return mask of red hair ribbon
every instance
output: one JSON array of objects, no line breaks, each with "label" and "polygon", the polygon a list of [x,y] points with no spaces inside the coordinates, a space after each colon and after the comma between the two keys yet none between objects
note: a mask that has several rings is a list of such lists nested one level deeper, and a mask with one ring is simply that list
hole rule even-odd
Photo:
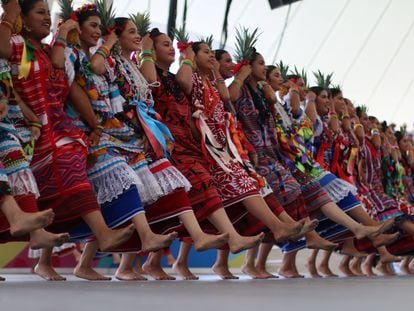
[{"label": "red hair ribbon", "polygon": [[249,61],[245,60],[243,61],[241,61],[237,63],[234,67],[233,72],[235,74],[240,70],[242,66],[247,65],[249,65]]},{"label": "red hair ribbon", "polygon": [[177,42],[177,48],[178,48],[180,53],[184,52],[187,48],[193,44],[193,42],[192,41],[185,43],[181,42]]},{"label": "red hair ribbon", "polygon": [[122,32],[124,30],[119,26],[113,26],[109,28],[108,27],[107,32],[110,34],[115,31],[118,30]]},{"label": "red hair ribbon", "polygon": [[297,78],[290,78],[289,80],[294,83],[297,84],[298,80]]},{"label": "red hair ribbon", "polygon": [[75,12],[74,10],[70,15],[70,19],[72,19],[72,20],[77,22],[78,21],[78,17],[76,13]]}]

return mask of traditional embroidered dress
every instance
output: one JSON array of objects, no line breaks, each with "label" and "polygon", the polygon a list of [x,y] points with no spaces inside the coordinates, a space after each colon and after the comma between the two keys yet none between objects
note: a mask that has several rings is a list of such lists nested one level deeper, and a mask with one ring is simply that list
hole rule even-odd
[{"label": "traditional embroidered dress", "polygon": [[[155,203],[145,206],[148,220],[151,225],[156,225],[156,231],[160,230],[164,232],[168,226],[167,221],[176,227],[178,219],[174,217],[186,211],[191,211],[191,204],[186,193],[191,189],[191,184],[178,169],[174,167],[168,159],[167,144],[172,142],[173,138],[167,127],[161,121],[161,117],[154,111],[154,101],[152,97],[150,86],[140,72],[137,66],[132,61],[128,60],[118,55],[114,58],[116,66],[115,70],[116,74],[116,82],[119,88],[121,94],[126,100],[123,107],[123,111],[118,114],[120,118],[134,130],[136,136],[145,137],[149,145],[147,149],[146,163],[141,166],[145,165],[149,165],[152,181],[152,188],[158,192],[152,191],[150,195],[158,195],[154,199]],[[167,142],[167,139],[172,141]]]},{"label": "traditional embroidered dress", "polygon": [[39,188],[40,196],[38,200],[39,209],[52,208],[55,213],[54,224],[50,229],[54,231],[63,232],[81,221],[80,217],[100,209],[85,173],[86,163],[86,137],[73,123],[67,116],[63,109],[68,92],[68,86],[64,70],[54,68],[49,57],[50,47],[46,45],[35,47],[33,43],[19,35],[15,35],[11,37],[12,53],[9,60],[13,79],[13,86],[25,103],[32,109],[43,125],[40,136],[35,145],[33,157],[30,166]]},{"label": "traditional embroidered dress", "polygon": [[256,93],[257,98],[263,106],[257,108],[252,97],[252,90],[245,84],[242,89],[242,94],[240,99],[236,102],[235,106],[237,113],[237,118],[242,124],[244,132],[249,142],[253,145],[254,149],[251,153],[257,155],[258,163],[255,167],[256,171],[267,180],[273,191],[283,206],[285,211],[296,221],[309,216],[301,193],[301,189],[299,184],[291,174],[289,170],[282,165],[279,161],[276,148],[278,144],[275,130],[275,126],[273,118],[263,99],[261,94]]},{"label": "traditional embroidered dress", "polygon": [[[32,152],[31,148],[26,148],[28,154],[24,151],[21,143],[30,143],[30,134],[19,106],[7,98],[14,99],[12,88],[10,68],[8,64],[4,59],[0,59],[0,100],[8,106],[8,115],[0,121],[0,160],[4,165],[5,171],[8,177],[9,183],[11,188],[11,192],[20,208],[25,212],[34,212],[38,211],[36,199],[39,195],[39,191],[34,177],[29,167],[30,156]],[[0,223],[4,222],[3,218]]]},{"label": "traditional embroidered dress", "polygon": [[[97,146],[88,148],[88,161],[86,171],[97,197],[98,202],[101,207],[102,214],[108,227],[113,228],[120,226],[138,214],[145,211],[136,187],[145,187],[135,172],[128,163],[132,159],[140,160],[139,156],[142,151],[141,143],[134,135],[134,131],[115,117],[115,113],[122,110],[123,99],[116,88],[111,83],[114,79],[113,73],[108,66],[108,76],[94,74],[89,67],[89,60],[83,51],[75,47],[66,47],[65,52],[65,67],[70,86],[75,81],[84,88],[88,95],[93,109],[104,129],[99,142]],[[66,112],[73,118],[76,125],[87,135],[91,134],[91,129],[80,117],[72,106],[68,105]],[[87,228],[78,228],[79,231]]]}]

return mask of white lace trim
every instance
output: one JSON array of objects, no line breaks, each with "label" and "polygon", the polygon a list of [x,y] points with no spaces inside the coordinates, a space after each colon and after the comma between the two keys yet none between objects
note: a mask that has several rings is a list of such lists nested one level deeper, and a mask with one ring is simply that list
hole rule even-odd
[{"label": "white lace trim", "polygon": [[121,162],[114,166],[110,171],[106,171],[105,174],[91,178],[90,181],[96,194],[98,203],[101,204],[112,201],[122,194],[125,190],[129,189],[132,185],[136,185],[138,189],[143,186],[137,175],[131,167],[125,163]]},{"label": "white lace trim", "polygon": [[[170,193],[179,188],[184,188],[187,193],[191,189],[191,184],[186,178],[178,169],[171,165],[153,174],[157,179],[159,184],[164,192],[166,194]],[[169,161],[166,159],[161,159],[151,164],[149,167],[152,171],[158,166]]]},{"label": "white lace trim", "polygon": [[[357,188],[351,184],[339,178],[336,178],[324,186],[323,187],[324,189],[332,200],[336,203],[347,197],[351,192],[354,196],[357,192]],[[317,178],[319,179],[320,180],[327,174],[323,174]]]},{"label": "white lace trim", "polygon": [[[53,247],[52,254],[58,254],[65,250],[73,248],[73,249],[76,248],[76,244],[74,243],[65,243],[60,246],[57,246]],[[42,253],[42,249],[35,249],[29,248],[28,251],[28,258],[35,259],[40,258],[40,257]]]},{"label": "white lace trim", "polygon": [[30,193],[34,194],[37,199],[40,196],[38,187],[35,179],[31,170],[29,169],[25,169],[9,175],[9,180],[13,195],[22,195]]},{"label": "white lace trim", "polygon": [[139,192],[141,200],[144,204],[150,204],[158,200],[164,193],[161,187],[153,173],[149,170],[147,163],[140,165],[139,164],[133,169],[136,173],[142,184],[142,187],[138,187]]}]

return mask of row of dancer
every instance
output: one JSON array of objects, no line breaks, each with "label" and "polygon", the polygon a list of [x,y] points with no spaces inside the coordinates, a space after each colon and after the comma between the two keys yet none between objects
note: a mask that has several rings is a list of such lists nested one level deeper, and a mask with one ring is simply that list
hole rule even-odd
[{"label": "row of dancer", "polygon": [[[129,18],[116,18],[102,41],[101,16],[109,16],[99,5],[86,5],[74,11],[61,23],[51,46],[41,42],[50,32],[50,14],[46,3],[39,0],[24,0],[5,3],[0,30],[0,37],[7,43],[0,48],[4,71],[2,78],[3,99],[9,109],[2,121],[4,152],[3,159],[10,195],[16,199],[20,191],[31,197],[30,214],[39,209],[50,213],[48,223],[36,224],[58,235],[51,234],[34,271],[47,280],[64,280],[51,266],[51,247],[68,239],[88,239],[80,260],[74,272],[76,276],[90,280],[106,279],[92,268],[92,260],[97,250],[123,253],[116,277],[122,280],[143,280],[143,276],[133,271],[132,262],[137,251],[150,253],[147,268],[157,279],[165,277],[160,265],[161,251],[179,237],[183,242],[175,268],[184,279],[196,278],[187,267],[188,252],[192,244],[200,251],[211,248],[220,249],[214,271],[224,278],[232,277],[227,267],[227,255],[248,249],[243,271],[253,277],[269,277],[264,265],[271,248],[276,243],[285,251],[282,276],[297,275],[295,260],[297,251],[305,247],[330,251],[337,249],[348,255],[355,255],[354,239],[362,240],[370,252],[380,254],[383,261],[397,260],[385,247],[399,236],[399,232],[384,234],[388,230],[406,229],[410,235],[410,219],[397,213],[382,223],[368,215],[356,193],[357,187],[337,176],[315,160],[310,145],[318,120],[310,93],[305,109],[294,115],[291,108],[301,102],[299,87],[291,82],[286,94],[278,101],[274,90],[266,80],[266,67],[263,57],[250,46],[244,53],[245,59],[232,84],[227,88],[220,66],[207,42],[184,43],[181,65],[176,75],[168,71],[176,57],[172,39],[155,29],[142,35]],[[4,212],[7,221],[1,231],[5,241],[11,241],[12,223]],[[30,177],[20,190],[22,173]],[[24,211],[24,204],[17,203],[12,209]],[[259,243],[259,259],[255,263]],[[16,26],[20,18],[21,30]]]}]

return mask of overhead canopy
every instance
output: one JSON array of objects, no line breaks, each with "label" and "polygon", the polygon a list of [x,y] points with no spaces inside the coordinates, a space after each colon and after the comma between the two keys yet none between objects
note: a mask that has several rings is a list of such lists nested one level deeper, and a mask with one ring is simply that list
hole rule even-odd
[{"label": "overhead canopy", "polygon": [[[241,25],[253,29],[258,26],[262,33],[257,48],[268,64],[281,60],[293,67],[295,65],[300,69],[304,67],[313,83],[312,72],[318,69],[326,73],[334,72],[333,82],[342,86],[344,95],[357,103],[369,106],[369,114],[400,124],[407,123],[410,130],[413,124],[414,106],[411,102],[414,97],[414,61],[412,61],[414,48],[414,0],[366,0],[362,1],[342,0],[303,0],[294,2],[290,7],[286,5],[272,10],[269,0],[233,0],[228,21],[229,29],[227,49],[233,52],[235,27]],[[218,47],[224,16],[226,1],[220,0],[187,0],[187,28],[193,40],[212,34],[216,40],[214,47]],[[118,16],[125,16],[131,13],[149,11],[154,25],[165,31],[169,9],[169,1],[165,0],[112,0]],[[177,27],[181,25],[184,0],[178,0]],[[284,40],[280,43],[281,33],[289,10]],[[285,0],[277,0],[274,2],[285,3]],[[279,43],[281,48],[275,56]],[[81,0],[75,2],[86,2]]]}]

